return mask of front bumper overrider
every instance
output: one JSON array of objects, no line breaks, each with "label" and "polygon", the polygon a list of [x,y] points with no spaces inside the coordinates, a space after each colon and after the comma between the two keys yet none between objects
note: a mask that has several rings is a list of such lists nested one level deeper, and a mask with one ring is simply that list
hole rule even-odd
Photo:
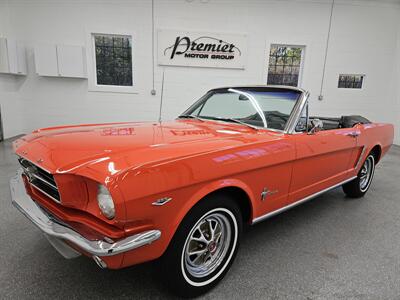
[{"label": "front bumper overrider", "polygon": [[[79,248],[95,257],[110,256],[119,254],[147,245],[160,238],[161,234],[160,230],[149,230],[130,236],[118,241],[111,243],[101,240],[89,240],[70,228],[51,219],[38,205],[34,200],[29,197],[26,191],[22,175],[22,170],[19,170],[16,175],[10,181],[11,196],[13,205],[44,233],[53,240],[57,239],[61,242],[66,241],[75,245]],[[55,247],[59,252],[65,256],[60,250],[59,247]],[[68,246],[64,243],[67,248]]]}]

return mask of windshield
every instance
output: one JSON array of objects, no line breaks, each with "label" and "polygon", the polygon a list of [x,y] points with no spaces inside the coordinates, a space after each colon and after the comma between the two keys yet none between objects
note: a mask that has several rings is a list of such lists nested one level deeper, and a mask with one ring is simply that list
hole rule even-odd
[{"label": "windshield", "polygon": [[278,130],[284,130],[288,121],[290,115],[295,105],[301,94],[300,91],[281,88],[234,88],[213,90],[208,93],[185,112],[181,117],[187,117],[207,119],[218,120],[230,122],[244,123],[253,126],[261,127]]}]

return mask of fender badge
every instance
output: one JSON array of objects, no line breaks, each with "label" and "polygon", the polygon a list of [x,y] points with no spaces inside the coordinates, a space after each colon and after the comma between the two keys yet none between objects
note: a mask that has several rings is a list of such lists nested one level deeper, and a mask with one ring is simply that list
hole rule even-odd
[{"label": "fender badge", "polygon": [[165,197],[160,199],[159,199],[152,203],[152,205],[157,206],[161,206],[167,203],[173,199],[169,197]]},{"label": "fender badge", "polygon": [[273,195],[279,192],[277,191],[279,190],[275,190],[271,191],[266,188],[264,188],[262,193],[261,194],[261,201],[265,201],[268,195],[269,196]]},{"label": "fender badge", "polygon": [[36,161],[38,163],[43,163],[44,160],[41,158]]}]

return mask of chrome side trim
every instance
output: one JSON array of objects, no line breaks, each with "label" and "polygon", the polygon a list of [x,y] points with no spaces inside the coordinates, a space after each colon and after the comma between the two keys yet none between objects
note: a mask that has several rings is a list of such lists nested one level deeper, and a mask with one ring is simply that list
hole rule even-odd
[{"label": "chrome side trim", "polygon": [[366,146],[363,146],[362,152],[361,153],[354,168],[354,169],[358,169],[360,163],[364,155],[366,150]]},{"label": "chrome side trim", "polygon": [[320,191],[304,198],[296,202],[290,204],[277,210],[268,213],[259,217],[255,218],[252,220],[252,224],[255,224],[262,221],[267,219],[276,215],[292,208],[310,200],[326,192],[342,185],[356,178],[358,176],[354,176],[339,183]]},{"label": "chrome side trim", "polygon": [[160,230],[149,230],[128,237],[113,243],[109,243],[102,240],[89,240],[70,228],[55,222],[49,218],[35,202],[27,195],[21,175],[22,175],[22,170],[20,169],[15,177],[10,180],[10,185],[12,200],[12,204],[44,233],[52,237],[71,242],[79,248],[88,253],[94,256],[111,256],[135,249],[151,243],[160,238],[161,234]]}]

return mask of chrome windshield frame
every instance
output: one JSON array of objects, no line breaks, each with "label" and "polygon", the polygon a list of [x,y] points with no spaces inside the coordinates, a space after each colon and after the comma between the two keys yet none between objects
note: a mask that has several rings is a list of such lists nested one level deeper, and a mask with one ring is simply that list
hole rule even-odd
[{"label": "chrome windshield frame", "polygon": [[283,132],[286,134],[293,134],[295,131],[295,129],[301,116],[301,114],[305,106],[307,105],[310,94],[308,91],[306,91],[302,90],[302,93],[295,106],[290,116]]},{"label": "chrome windshield frame", "polygon": [[[253,125],[258,128],[271,131],[278,132],[285,134],[291,134],[295,133],[295,129],[300,118],[303,110],[306,105],[307,105],[310,94],[309,92],[303,89],[297,87],[280,85],[255,85],[251,86],[236,86],[217,88],[209,90],[209,91],[194,103],[190,107],[184,111],[183,115],[187,114],[187,112],[191,110],[192,107],[196,105],[203,100],[205,96],[214,91],[222,89],[231,90],[238,93],[241,89],[255,87],[271,88],[284,89],[296,91],[301,93],[298,100],[297,100],[295,105],[283,130],[275,129]],[[266,120],[263,120],[264,125]],[[215,121],[214,119],[209,121]]]}]

